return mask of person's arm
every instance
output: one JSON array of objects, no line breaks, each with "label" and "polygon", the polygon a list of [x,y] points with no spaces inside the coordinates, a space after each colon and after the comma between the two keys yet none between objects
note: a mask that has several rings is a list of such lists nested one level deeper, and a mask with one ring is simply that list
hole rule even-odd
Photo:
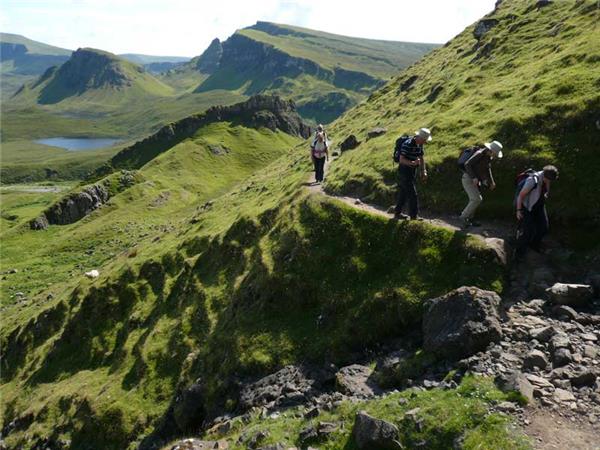
[{"label": "person's arm", "polygon": [[489,186],[490,190],[494,190],[496,186],[495,180],[494,180],[491,168],[491,160],[489,160],[488,163],[488,172]]},{"label": "person's arm", "polygon": [[420,159],[421,175],[422,179],[425,180],[427,179],[428,175],[426,168],[426,164],[424,156],[424,154],[423,154]]}]

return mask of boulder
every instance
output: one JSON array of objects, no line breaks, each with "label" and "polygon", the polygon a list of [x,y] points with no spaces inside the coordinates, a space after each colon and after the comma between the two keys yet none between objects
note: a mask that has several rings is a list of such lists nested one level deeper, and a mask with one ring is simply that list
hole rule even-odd
[{"label": "boulder", "polygon": [[369,379],[372,373],[372,369],[369,367],[357,364],[353,364],[342,368],[336,373],[336,386],[337,390],[346,395],[351,396],[356,396],[366,398],[373,396],[381,391],[377,384]]},{"label": "boulder", "polygon": [[173,408],[173,416],[178,427],[183,432],[199,428],[205,417],[204,398],[202,386],[198,383],[194,383],[177,396]]},{"label": "boulder", "polygon": [[431,352],[443,357],[459,359],[467,357],[485,349],[492,342],[498,342],[502,336],[502,331],[498,311],[501,300],[495,292],[482,290],[476,287],[461,287],[443,296],[429,300],[425,304],[422,327],[423,333],[423,347],[427,352]]},{"label": "boulder", "polygon": [[367,134],[367,138],[368,140],[371,139],[378,137],[388,132],[386,128],[378,127],[376,127],[368,132]]},{"label": "boulder", "polygon": [[540,369],[546,368],[548,364],[548,360],[543,352],[537,350],[533,350],[527,354],[524,359],[523,364],[523,368],[531,370],[536,367]]},{"label": "boulder", "polygon": [[583,369],[578,372],[574,374],[570,379],[572,385],[576,387],[591,386],[595,383],[597,376],[592,370],[588,369]]},{"label": "boulder", "polygon": [[559,319],[566,320],[575,320],[580,316],[574,309],[569,306],[565,305],[557,305],[551,310]]},{"label": "boulder", "polygon": [[340,146],[340,150],[343,152],[345,151],[354,149],[360,145],[360,143],[357,139],[355,135],[350,135],[342,142]]},{"label": "boulder", "polygon": [[573,358],[571,353],[568,348],[561,347],[556,349],[553,353],[552,360],[553,358],[553,367],[561,367],[566,365],[572,362]]},{"label": "boulder", "polygon": [[506,374],[501,374],[496,378],[496,382],[500,389],[505,392],[519,392],[528,402],[532,402],[534,399],[534,387],[523,373],[517,370]]},{"label": "boulder", "polygon": [[556,304],[574,306],[581,306],[587,304],[593,296],[593,290],[590,285],[578,284],[573,284],[555,283],[552,287],[547,289],[546,291],[551,302]]},{"label": "boulder", "polygon": [[555,389],[553,397],[556,402],[560,403],[570,401],[575,401],[575,397],[572,392],[569,391],[564,389],[558,388],[556,389]]},{"label": "boulder", "polygon": [[530,330],[529,334],[531,338],[536,340],[540,342],[546,342],[550,340],[550,338],[557,332],[553,326],[547,326],[545,327],[535,328]]},{"label": "boulder", "polygon": [[396,450],[404,448],[399,441],[399,430],[394,424],[375,418],[369,415],[364,411],[359,411],[356,416],[353,431],[353,436],[358,449],[371,450]]}]

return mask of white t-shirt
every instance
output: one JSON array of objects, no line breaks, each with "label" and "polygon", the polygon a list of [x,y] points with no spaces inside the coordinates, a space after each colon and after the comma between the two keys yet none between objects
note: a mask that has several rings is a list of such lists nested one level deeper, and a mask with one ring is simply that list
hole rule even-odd
[{"label": "white t-shirt", "polygon": [[523,189],[530,190],[528,194],[525,198],[523,202],[523,207],[530,211],[540,198],[542,194],[543,186],[543,171],[540,171],[528,177],[523,186]]}]

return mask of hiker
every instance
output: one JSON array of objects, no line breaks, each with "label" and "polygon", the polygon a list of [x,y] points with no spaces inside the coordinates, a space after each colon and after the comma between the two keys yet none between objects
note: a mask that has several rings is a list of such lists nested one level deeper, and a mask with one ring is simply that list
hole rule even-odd
[{"label": "hiker", "polygon": [[463,187],[468,197],[469,201],[460,216],[465,228],[472,226],[475,227],[482,225],[472,220],[476,211],[483,199],[480,188],[486,187],[493,191],[496,186],[491,169],[491,163],[494,158],[499,159],[503,158],[503,147],[501,143],[497,141],[492,142],[474,146],[463,150],[458,160],[459,166],[463,170],[462,181]]},{"label": "hiker", "polygon": [[[545,206],[545,202],[549,195],[551,182],[557,180],[559,173],[557,168],[552,165],[547,165],[540,171],[536,172],[531,169],[519,175],[516,199],[516,216],[519,223],[519,229],[517,235],[517,257],[523,257],[528,247],[537,252],[541,252],[541,243],[542,239],[547,233],[549,229],[549,222]],[[519,177],[524,178],[519,183]]]},{"label": "hiker", "polygon": [[[419,171],[422,179],[425,181],[427,176],[423,145],[432,140],[430,130],[426,128],[420,128],[413,137],[408,137],[400,144],[398,161],[399,165],[398,170],[398,191],[397,204],[395,208],[394,219],[402,219],[421,220],[418,215],[419,209],[416,182],[417,172]],[[408,201],[408,208],[409,216],[402,213],[402,209]]]},{"label": "hiker", "polygon": [[325,161],[329,159],[327,140],[327,135],[323,128],[323,125],[319,124],[314,138],[311,145],[311,157],[314,165],[315,173],[315,183],[321,183],[324,178],[324,169]]}]

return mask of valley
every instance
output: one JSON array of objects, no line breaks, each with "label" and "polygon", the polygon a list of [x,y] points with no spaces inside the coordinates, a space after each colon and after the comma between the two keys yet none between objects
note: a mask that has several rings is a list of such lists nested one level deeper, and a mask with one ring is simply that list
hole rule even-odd
[{"label": "valley", "polygon": [[[273,450],[288,449],[355,450],[388,448],[534,450],[556,447],[596,450],[600,421],[600,212],[598,143],[600,10],[595,0],[539,2],[502,0],[488,13],[442,46],[353,38],[292,26],[260,21],[210,45],[201,55],[190,59],[129,54],[120,56],[88,47],[67,53],[64,62],[32,77],[10,98],[2,95],[0,190],[1,449]],[[514,176],[529,167],[538,168],[554,163],[561,171],[546,200],[551,226],[542,250],[515,259]],[[428,126],[433,139],[424,145],[429,179],[417,182],[422,220],[394,220],[398,165],[391,160],[396,138]],[[456,216],[467,201],[457,163],[460,148],[493,140],[502,141],[504,158],[492,161],[497,188],[483,191],[479,228],[465,228]],[[323,184],[315,184],[309,149],[318,122],[324,122],[331,148]]]}]

